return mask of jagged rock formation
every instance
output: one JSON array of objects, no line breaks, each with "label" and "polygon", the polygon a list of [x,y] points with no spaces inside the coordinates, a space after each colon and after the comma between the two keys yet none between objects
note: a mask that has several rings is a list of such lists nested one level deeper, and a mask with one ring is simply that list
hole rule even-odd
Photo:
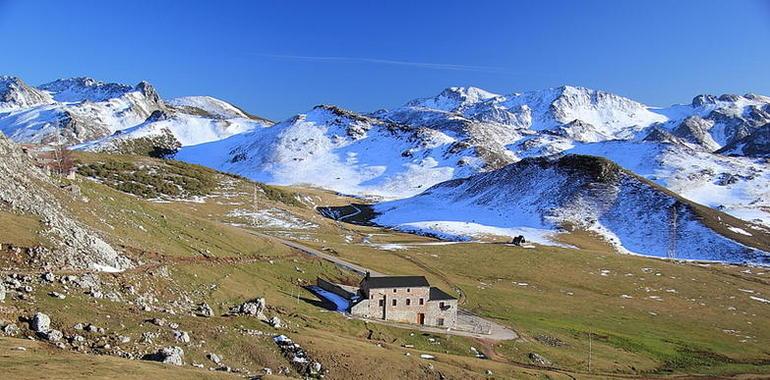
[{"label": "jagged rock formation", "polygon": [[680,138],[687,142],[703,148],[708,151],[713,151],[719,148],[719,144],[715,141],[709,133],[709,130],[713,127],[714,121],[704,119],[698,116],[691,116],[684,119],[677,127],[672,130],[672,135]]},{"label": "jagged rock formation", "polygon": [[749,135],[731,143],[719,150],[719,153],[731,155],[757,157],[770,157],[770,124],[765,124],[765,125],[756,129]]},{"label": "jagged rock formation", "polygon": [[55,191],[56,187],[50,178],[39,169],[34,166],[29,157],[25,155],[19,147],[0,134],[0,178],[0,207],[12,211],[37,216],[45,227],[44,234],[52,245],[50,250],[41,250],[42,260],[59,268],[68,268],[115,271],[131,267],[130,261],[121,255],[95,232],[77,221],[64,209],[50,191]]}]

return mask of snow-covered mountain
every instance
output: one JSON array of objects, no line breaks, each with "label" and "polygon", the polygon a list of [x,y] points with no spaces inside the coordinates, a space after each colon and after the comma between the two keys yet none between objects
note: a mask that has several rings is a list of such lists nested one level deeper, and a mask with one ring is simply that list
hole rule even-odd
[{"label": "snow-covered mountain", "polygon": [[463,238],[491,235],[515,236],[522,233],[528,239],[543,244],[556,244],[554,236],[566,229],[578,228],[595,232],[624,252],[662,257],[770,264],[770,253],[766,252],[770,238],[770,228],[752,224],[688,201],[602,158],[577,155],[568,155],[557,158],[528,158],[497,170],[439,184],[414,197],[374,205],[375,223],[407,231],[431,234],[449,238]]},{"label": "snow-covered mountain", "polygon": [[266,119],[251,115],[228,103],[215,98],[202,96],[171,99],[165,103],[165,109],[153,112],[148,118],[138,125],[115,132],[111,135],[75,146],[75,148],[85,150],[148,154],[160,156],[166,156],[176,153],[181,147],[202,144],[220,140],[236,135],[271,126],[272,122]]},{"label": "snow-covered mountain", "polygon": [[0,112],[14,109],[30,107],[52,103],[53,101],[52,97],[47,93],[30,86],[25,83],[20,79],[16,77],[6,76],[0,76]]},{"label": "snow-covered mountain", "polygon": [[282,184],[309,184],[337,190],[343,193],[381,195],[395,197],[419,192],[431,184],[479,171],[481,163],[466,147],[456,146],[457,139],[435,129],[395,124],[330,106],[318,106],[307,113],[299,115],[269,128],[262,128],[224,140],[184,148],[176,155],[177,159],[200,164],[239,174],[264,182]]},{"label": "snow-covered mountain", "polygon": [[0,81],[0,130],[19,143],[65,142],[81,149],[168,155],[182,148],[176,157],[274,184],[309,184],[351,194],[393,198],[410,197],[437,183],[499,168],[525,158],[577,153],[604,156],[694,201],[714,207],[741,218],[770,224],[769,161],[768,126],[770,122],[770,98],[758,95],[698,95],[690,103],[661,108],[651,107],[615,94],[573,86],[502,95],[471,87],[450,87],[433,97],[412,100],[398,108],[362,114],[322,105],[277,124],[249,114],[225,101],[205,96],[191,96],[164,101],[150,84],[143,82],[135,86],[101,82],[88,78],[61,79],[35,88],[16,78],[4,77]]},{"label": "snow-covered mountain", "polygon": [[133,87],[119,84],[99,82],[89,78],[62,79],[34,88],[24,84],[17,77],[4,80],[12,85],[6,87],[6,91],[0,90],[0,96],[14,101],[5,102],[0,111],[0,130],[14,141],[22,143],[54,143],[73,144],[92,140],[141,123],[155,111],[163,109],[163,104],[154,88],[148,82],[142,82]]},{"label": "snow-covered mountain", "polygon": [[116,83],[107,83],[84,77],[61,79],[35,87],[29,86],[16,77],[0,77],[0,131],[18,143],[51,143],[75,145],[79,148],[95,150],[115,150],[124,151],[132,147],[168,149],[186,145],[208,142],[273,124],[268,120],[251,115],[228,103],[211,97],[186,97],[164,101],[152,85],[143,81],[134,86]]},{"label": "snow-covered mountain", "polygon": [[500,95],[472,87],[452,87],[431,98],[416,99],[392,110],[381,110],[364,115],[329,106],[322,106],[283,122],[268,130],[260,130],[210,144],[183,149],[178,158],[241,174],[254,179],[279,184],[311,184],[346,193],[396,198],[412,196],[441,181],[499,168],[524,158],[570,153],[584,153],[608,157],[689,198],[744,218],[770,224],[770,195],[766,189],[768,181],[767,146],[761,127],[770,122],[770,98],[756,95],[699,95],[689,104],[660,108],[651,107],[615,94],[578,87],[564,86],[546,90]]}]

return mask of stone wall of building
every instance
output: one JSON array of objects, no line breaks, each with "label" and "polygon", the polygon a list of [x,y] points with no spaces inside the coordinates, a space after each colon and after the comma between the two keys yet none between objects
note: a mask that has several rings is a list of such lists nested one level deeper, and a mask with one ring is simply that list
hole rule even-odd
[{"label": "stone wall of building", "polygon": [[406,323],[419,323],[419,314],[424,314],[427,321],[427,307],[429,299],[429,287],[419,287],[417,288],[379,288],[369,290],[369,318],[375,318],[389,320]]},{"label": "stone wall of building", "polygon": [[452,327],[456,326],[458,306],[457,300],[453,299],[454,300],[435,300],[428,302],[426,310],[426,320],[424,324],[441,327]]}]

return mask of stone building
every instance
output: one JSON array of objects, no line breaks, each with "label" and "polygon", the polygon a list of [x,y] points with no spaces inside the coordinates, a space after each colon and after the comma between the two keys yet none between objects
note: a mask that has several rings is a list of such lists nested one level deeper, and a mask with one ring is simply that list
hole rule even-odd
[{"label": "stone building", "polygon": [[375,277],[367,275],[360,283],[359,294],[360,300],[351,306],[351,314],[373,319],[379,319],[398,322],[450,328],[455,326],[457,318],[457,299],[441,290],[430,285],[424,276],[381,276]]}]

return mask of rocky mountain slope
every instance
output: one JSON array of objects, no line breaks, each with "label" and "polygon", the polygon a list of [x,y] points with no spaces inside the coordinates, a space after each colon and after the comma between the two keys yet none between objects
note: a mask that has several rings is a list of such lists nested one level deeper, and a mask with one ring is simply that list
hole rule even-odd
[{"label": "rocky mountain slope", "polygon": [[555,234],[565,228],[594,231],[623,252],[662,257],[770,264],[770,230],[765,227],[750,224],[690,202],[643,179],[607,160],[590,156],[570,155],[559,158],[528,158],[495,171],[441,183],[412,198],[381,203],[374,206],[375,223],[403,230],[459,239],[489,234],[508,236],[523,234],[526,238],[542,244],[556,245]]},{"label": "rocky mountain slope", "polygon": [[3,179],[0,183],[0,212],[33,216],[40,219],[42,227],[42,233],[49,244],[29,248],[40,263],[59,268],[117,271],[131,267],[131,262],[120,254],[97,233],[79,221],[58,201],[57,196],[77,198],[76,194],[63,191],[53,179],[33,165],[32,160],[16,145],[0,134],[0,175]]}]

